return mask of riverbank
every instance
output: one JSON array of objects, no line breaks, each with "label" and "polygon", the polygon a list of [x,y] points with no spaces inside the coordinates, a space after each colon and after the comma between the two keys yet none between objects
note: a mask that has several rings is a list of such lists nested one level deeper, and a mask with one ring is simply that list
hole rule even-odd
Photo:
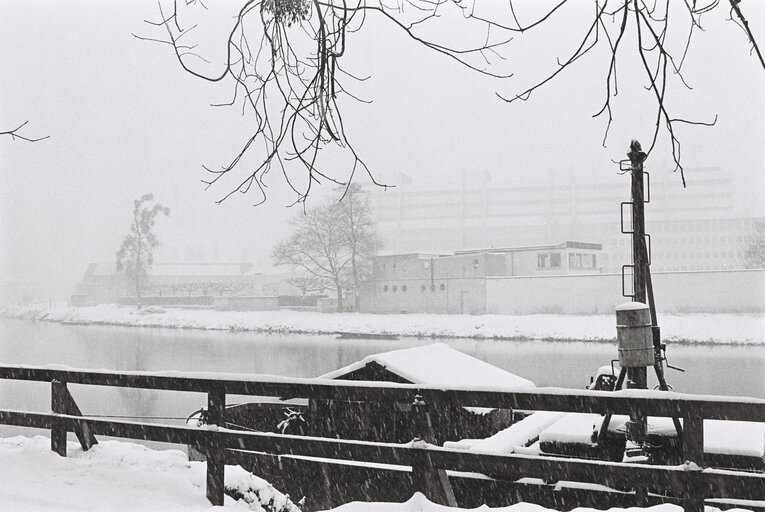
[{"label": "riverbank", "polygon": [[[362,334],[381,334],[405,337],[497,339],[525,340],[541,339],[563,341],[576,340],[614,342],[616,334],[615,315],[480,315],[397,314],[381,315],[358,313],[321,313],[284,310],[240,312],[199,309],[167,308],[150,307],[140,310],[131,307],[111,305],[99,305],[90,307],[61,307],[9,306],[2,310],[3,316],[65,323],[164,328],[290,333],[328,334],[339,332]],[[716,344],[765,344],[765,315],[701,314],[682,315],[658,315],[663,339],[669,342]]]}]

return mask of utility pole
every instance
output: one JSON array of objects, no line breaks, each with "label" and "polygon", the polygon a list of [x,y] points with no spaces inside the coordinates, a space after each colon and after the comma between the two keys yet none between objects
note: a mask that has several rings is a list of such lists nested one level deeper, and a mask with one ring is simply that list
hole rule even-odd
[{"label": "utility pole", "polygon": [[[646,155],[641,149],[641,144],[636,140],[632,140],[628,155],[631,165],[632,231],[633,281],[634,302],[646,303],[646,285],[648,270],[647,252],[645,250],[644,188],[643,165]],[[629,368],[627,377],[631,383],[628,387],[643,389],[647,389],[647,369],[643,367]]]}]

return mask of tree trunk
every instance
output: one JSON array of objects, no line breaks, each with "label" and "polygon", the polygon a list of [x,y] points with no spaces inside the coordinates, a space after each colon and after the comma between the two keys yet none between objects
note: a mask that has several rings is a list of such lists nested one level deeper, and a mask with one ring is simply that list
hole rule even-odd
[{"label": "tree trunk", "polygon": [[339,280],[335,279],[336,290],[337,304],[337,309],[338,313],[343,311],[343,307],[342,288],[340,284]]},{"label": "tree trunk", "polygon": [[[135,284],[136,290],[137,308],[140,309],[141,307],[140,279],[141,273],[141,262],[142,238],[140,230],[140,227],[137,227],[137,242],[136,261],[134,273],[135,273]],[[136,220],[136,225],[138,224]]]},{"label": "tree trunk", "polygon": [[141,306],[141,302],[140,281],[140,273],[136,272],[135,279],[136,294],[137,300],[137,307],[139,310]]}]

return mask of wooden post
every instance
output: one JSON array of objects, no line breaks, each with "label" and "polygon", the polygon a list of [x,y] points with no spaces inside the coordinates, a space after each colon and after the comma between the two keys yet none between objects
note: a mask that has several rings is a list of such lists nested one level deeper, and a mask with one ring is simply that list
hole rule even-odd
[{"label": "wooden post", "polygon": [[[631,190],[632,212],[632,249],[634,269],[633,274],[633,289],[635,302],[646,303],[646,275],[648,262],[644,248],[645,240],[643,169],[643,162],[647,155],[642,151],[638,141],[633,140],[628,154],[631,164]],[[633,387],[641,389],[647,389],[647,369],[643,367],[628,368],[628,379],[633,382]]]},{"label": "wooden post", "polygon": [[[224,502],[225,451],[215,446],[207,446],[205,451],[207,457],[206,492],[207,498],[213,506],[222,506]],[[225,407],[226,395],[225,390],[217,387],[208,391],[208,421],[210,425],[225,426]]]},{"label": "wooden post", "polygon": [[[423,493],[431,502],[456,508],[457,504],[454,493],[445,470],[433,467],[432,462],[427,452],[427,448],[423,448],[417,455],[412,467],[412,479],[415,489]],[[429,407],[418,394],[412,404],[412,411],[415,415],[415,419],[419,436],[419,440],[431,444],[436,442],[433,430]]]},{"label": "wooden post", "polygon": [[[686,416],[684,420],[682,441],[683,449],[683,456],[688,466],[688,471],[701,471],[704,463],[704,434],[703,419],[699,417],[694,417]],[[685,487],[683,491],[683,507],[685,512],[704,512],[704,500],[703,489],[689,483]]]},{"label": "wooden post", "polygon": [[[51,431],[51,450],[64,457],[67,455],[67,431],[65,425],[60,419],[54,418],[52,422]],[[68,393],[66,383],[54,379],[51,383],[51,411],[55,414],[66,414],[64,395]]]}]

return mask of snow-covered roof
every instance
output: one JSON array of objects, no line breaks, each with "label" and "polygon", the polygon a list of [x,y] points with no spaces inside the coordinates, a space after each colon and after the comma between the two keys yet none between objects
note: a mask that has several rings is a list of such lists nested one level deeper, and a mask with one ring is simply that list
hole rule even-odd
[{"label": "snow-covered roof", "polygon": [[252,271],[252,265],[240,263],[155,263],[149,271],[149,276],[236,276],[251,275]]},{"label": "snow-covered roof", "polygon": [[454,349],[443,343],[434,344],[370,355],[357,362],[323,375],[321,378],[338,379],[373,362],[378,364],[406,380],[416,384],[452,386],[490,386],[532,388],[536,386],[533,382]]},{"label": "snow-covered roof", "polygon": [[[259,270],[254,268],[252,264],[246,263],[154,263],[149,271],[149,276],[190,276],[209,277],[232,276],[247,276],[261,273]],[[86,273],[95,276],[113,276],[117,273],[116,268],[116,262],[99,262],[90,264]]]}]

